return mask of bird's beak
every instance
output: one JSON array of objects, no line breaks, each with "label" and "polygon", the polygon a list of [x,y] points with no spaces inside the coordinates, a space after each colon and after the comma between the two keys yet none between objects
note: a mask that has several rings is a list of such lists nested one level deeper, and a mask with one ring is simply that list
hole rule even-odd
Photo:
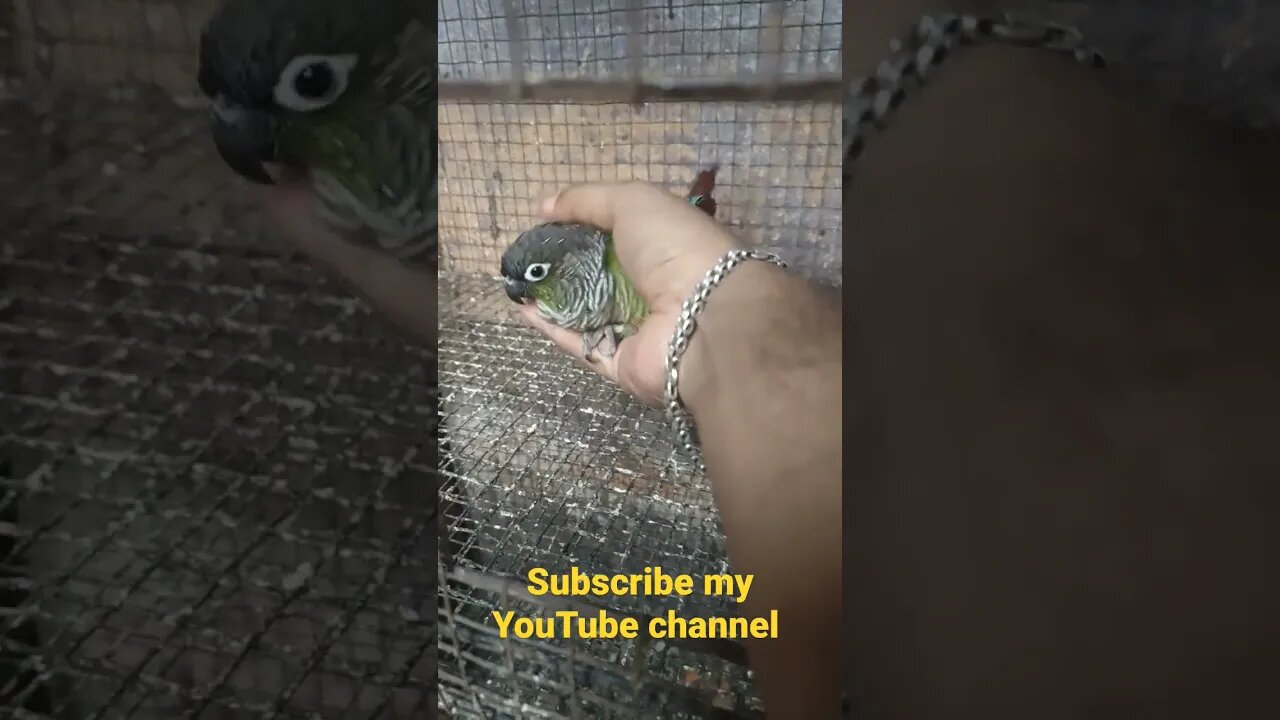
[{"label": "bird's beak", "polygon": [[242,107],[220,97],[214,101],[212,134],[219,154],[232,170],[242,177],[258,184],[275,185],[282,169],[277,163],[277,124],[273,117],[267,113]]},{"label": "bird's beak", "polygon": [[504,278],[505,289],[508,296],[512,301],[518,304],[524,304],[525,300],[530,298],[527,292],[527,284],[521,281],[508,278]]}]

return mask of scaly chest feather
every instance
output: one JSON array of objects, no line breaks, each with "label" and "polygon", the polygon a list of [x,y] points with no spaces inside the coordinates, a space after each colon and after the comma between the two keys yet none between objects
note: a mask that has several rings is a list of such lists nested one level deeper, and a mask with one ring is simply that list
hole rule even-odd
[{"label": "scaly chest feather", "polygon": [[604,246],[589,256],[577,258],[567,263],[561,273],[533,287],[531,292],[536,300],[539,314],[545,319],[561,327],[582,332],[589,332],[608,326],[619,326],[632,333],[648,313],[648,307],[624,273],[607,237]]},{"label": "scaly chest feather", "polygon": [[431,124],[403,105],[378,108],[357,107],[327,114],[295,129],[293,151],[304,158],[325,219],[340,229],[369,236],[383,248],[405,258],[434,252],[437,225],[435,136]]}]

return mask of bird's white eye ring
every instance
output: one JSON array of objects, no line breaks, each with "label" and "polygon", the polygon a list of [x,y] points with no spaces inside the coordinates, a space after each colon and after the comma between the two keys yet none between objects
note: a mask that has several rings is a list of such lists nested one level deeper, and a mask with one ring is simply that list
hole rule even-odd
[{"label": "bird's white eye ring", "polygon": [[292,59],[281,74],[273,91],[273,97],[280,106],[294,111],[307,112],[318,110],[328,106],[338,99],[346,91],[350,73],[357,63],[357,55],[301,55]]},{"label": "bird's white eye ring", "polygon": [[543,279],[547,276],[550,267],[550,263],[536,263],[528,266],[525,272],[525,279],[530,282],[537,282]]}]

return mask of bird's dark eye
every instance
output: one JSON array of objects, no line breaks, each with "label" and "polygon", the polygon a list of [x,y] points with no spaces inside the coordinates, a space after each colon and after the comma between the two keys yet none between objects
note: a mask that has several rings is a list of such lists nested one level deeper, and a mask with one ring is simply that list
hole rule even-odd
[{"label": "bird's dark eye", "polygon": [[313,63],[303,68],[296,76],[294,82],[294,89],[300,97],[312,100],[320,100],[326,97],[332,89],[335,83],[335,77],[333,71],[327,64],[319,63]]},{"label": "bird's dark eye", "polygon": [[548,263],[537,263],[529,266],[525,272],[525,280],[532,282],[536,282],[541,280],[546,277],[550,267]]},{"label": "bird's dark eye", "polygon": [[358,60],[354,55],[302,55],[292,59],[282,72],[272,92],[275,103],[286,109],[299,112],[315,111],[330,105],[345,93],[350,75]]}]

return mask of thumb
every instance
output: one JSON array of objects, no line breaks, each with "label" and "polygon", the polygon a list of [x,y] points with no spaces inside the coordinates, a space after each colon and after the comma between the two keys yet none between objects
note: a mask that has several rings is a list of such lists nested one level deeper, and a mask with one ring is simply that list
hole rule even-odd
[{"label": "thumb", "polygon": [[680,204],[678,198],[653,185],[637,181],[597,183],[573,185],[542,201],[539,212],[549,221],[585,223],[611,233],[620,222],[623,215],[654,212],[666,204]]}]

